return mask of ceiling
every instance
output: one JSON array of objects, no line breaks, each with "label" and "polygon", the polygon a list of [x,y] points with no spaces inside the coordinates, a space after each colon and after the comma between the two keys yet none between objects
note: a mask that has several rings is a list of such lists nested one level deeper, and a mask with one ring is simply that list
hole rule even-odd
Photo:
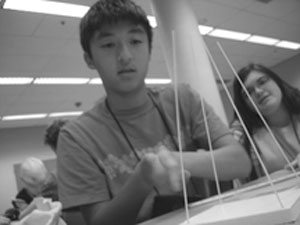
[{"label": "ceiling", "polygon": [[[93,71],[88,69],[84,63],[78,37],[78,30],[79,18],[73,18],[6,10],[0,9],[0,77],[14,76],[19,77],[27,76],[34,77],[95,77],[98,75]],[[256,0],[190,0],[198,19],[199,24],[261,35],[300,43],[300,0],[273,0],[267,3],[263,3]],[[104,92],[102,86],[96,85],[23,85],[19,86],[0,86],[0,116],[21,114],[44,113],[85,110],[91,107]],[[291,50],[248,43],[218,39],[235,68],[238,69],[250,62],[259,62],[270,67],[274,66],[300,53],[300,51]],[[148,78],[168,78],[166,66],[159,42],[155,36],[153,51]],[[216,45],[216,38],[208,37],[204,38],[223,76],[231,80],[233,75]],[[44,125],[50,122],[49,119],[22,121],[0,121],[0,129],[17,127]],[[152,14],[150,8],[150,0],[134,0],[145,9],[148,14]],[[80,4],[91,5],[95,0],[62,0],[60,1]]]}]

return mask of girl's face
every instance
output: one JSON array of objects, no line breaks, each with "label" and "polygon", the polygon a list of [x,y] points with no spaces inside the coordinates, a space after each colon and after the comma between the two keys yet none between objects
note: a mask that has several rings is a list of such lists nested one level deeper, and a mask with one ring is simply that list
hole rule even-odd
[{"label": "girl's face", "polygon": [[[275,81],[265,74],[261,72],[257,71],[251,71],[248,76],[244,82],[244,84],[252,99],[259,110],[264,116],[272,115],[277,112],[279,108],[282,104],[282,93],[280,88]],[[256,113],[256,111],[250,100],[247,95],[243,90],[242,92],[243,98],[251,109]]]}]

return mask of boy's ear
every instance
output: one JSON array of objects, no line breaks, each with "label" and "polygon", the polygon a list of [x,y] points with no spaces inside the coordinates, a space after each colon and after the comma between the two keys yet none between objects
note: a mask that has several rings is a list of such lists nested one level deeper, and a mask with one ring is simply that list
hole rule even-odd
[{"label": "boy's ear", "polygon": [[84,59],[87,65],[90,69],[95,69],[94,63],[92,59],[91,58],[88,53],[85,52],[84,55]]}]

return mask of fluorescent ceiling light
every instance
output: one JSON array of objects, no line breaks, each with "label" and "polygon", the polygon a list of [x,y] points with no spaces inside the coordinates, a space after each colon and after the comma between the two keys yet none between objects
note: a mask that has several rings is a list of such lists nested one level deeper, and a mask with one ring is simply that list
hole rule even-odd
[{"label": "fluorescent ceiling light", "polygon": [[166,84],[171,83],[171,79],[145,79],[145,83],[148,84]]},{"label": "fluorescent ceiling light", "polygon": [[4,120],[8,121],[9,120],[20,120],[35,119],[39,119],[44,118],[48,115],[46,114],[28,114],[24,115],[13,115],[3,116],[2,118],[3,122]]},{"label": "fluorescent ceiling light", "polygon": [[152,28],[158,27],[157,26],[157,22],[155,17],[153,16],[147,16],[147,18]]},{"label": "fluorescent ceiling light", "polygon": [[[7,9],[23,11],[39,13],[43,13],[47,14],[64,16],[75,17],[76,17],[80,18],[84,16],[89,9],[90,7],[88,6],[76,4],[67,3],[54,1],[36,0],[6,0],[3,7],[5,9]],[[154,28],[158,25],[154,16],[147,16],[148,19],[151,26]]]},{"label": "fluorescent ceiling light", "polygon": [[276,46],[278,47],[290,49],[294,49],[295,50],[300,49],[300,43],[291,42],[287,41],[281,41],[277,43]]},{"label": "fluorescent ceiling light", "polygon": [[0,85],[19,85],[30,84],[33,80],[33,78],[29,77],[0,77]]},{"label": "fluorescent ceiling light", "polygon": [[92,78],[89,82],[89,84],[102,84],[102,80],[99,78]]},{"label": "fluorescent ceiling light", "polygon": [[33,12],[40,13],[44,13],[48,14],[65,16],[76,17],[83,17],[84,14],[88,11],[89,7],[87,6],[82,5],[51,1],[37,0],[6,0],[3,7],[5,9]]},{"label": "fluorescent ceiling light", "polygon": [[205,35],[212,31],[214,28],[209,26],[202,25],[198,25],[198,29],[201,35]]},{"label": "fluorescent ceiling light", "polygon": [[234,40],[243,41],[250,37],[250,34],[246,33],[239,32],[227,30],[221,29],[215,29],[207,35],[217,37],[223,38],[230,39]]},{"label": "fluorescent ceiling light", "polygon": [[59,77],[55,78],[54,77],[52,78],[36,78],[33,83],[36,84],[84,84],[88,83],[89,79],[90,78],[63,78]]},{"label": "fluorescent ceiling light", "polygon": [[78,116],[82,114],[84,112],[80,111],[75,111],[73,112],[59,112],[51,113],[50,112],[49,117],[57,117],[72,116]]},{"label": "fluorescent ceiling light", "polygon": [[274,45],[280,41],[277,39],[261,36],[256,35],[252,35],[251,37],[246,40],[248,42],[260,44],[269,45]]},{"label": "fluorescent ceiling light", "polygon": [[[20,78],[12,77],[7,77],[1,78],[0,76],[0,85],[3,84],[7,85],[22,84],[31,84],[40,85],[40,84],[45,85],[49,85],[70,84],[74,84],[72,85],[81,84],[102,84],[102,80],[99,78],[85,78],[81,77],[73,78],[51,77],[42,78],[42,77],[33,78],[33,77]],[[166,84],[171,83],[171,79],[160,79],[148,78],[144,81],[148,84]]]}]

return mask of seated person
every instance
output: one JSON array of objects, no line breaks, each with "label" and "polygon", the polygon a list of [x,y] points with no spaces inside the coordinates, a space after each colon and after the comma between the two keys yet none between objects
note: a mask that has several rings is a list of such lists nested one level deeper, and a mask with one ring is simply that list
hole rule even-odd
[{"label": "seated person", "polygon": [[19,192],[19,197],[26,193],[28,200],[30,197],[32,198],[29,204],[25,209],[21,211],[20,218],[26,215],[34,208],[34,204],[31,204],[34,198],[39,197],[49,198],[53,201],[57,201],[58,199],[57,187],[56,178],[54,174],[49,171],[41,160],[33,157],[29,157],[24,160],[21,164],[20,171],[20,177],[21,183],[25,190],[26,191],[21,191],[22,195]]},{"label": "seated person", "polygon": [[56,153],[57,145],[58,138],[60,130],[68,121],[69,120],[61,119],[56,119],[58,120],[54,120],[46,129],[46,131],[44,137],[44,144],[49,146],[54,152],[55,153]]},{"label": "seated person", "polygon": [[[272,131],[276,139],[283,150],[287,158],[294,166],[297,165],[297,156],[300,152],[300,91],[283,81],[276,73],[262,65],[258,64],[251,64],[241,69],[238,74],[250,96]],[[236,78],[233,84],[234,96],[234,102],[256,146],[268,172],[271,173],[288,167],[288,163],[279,149],[276,143],[262,121],[246,93]],[[231,126],[235,135],[245,147],[252,159],[253,169],[251,175],[247,180],[252,180],[265,175],[254,151],[236,115]]]}]

